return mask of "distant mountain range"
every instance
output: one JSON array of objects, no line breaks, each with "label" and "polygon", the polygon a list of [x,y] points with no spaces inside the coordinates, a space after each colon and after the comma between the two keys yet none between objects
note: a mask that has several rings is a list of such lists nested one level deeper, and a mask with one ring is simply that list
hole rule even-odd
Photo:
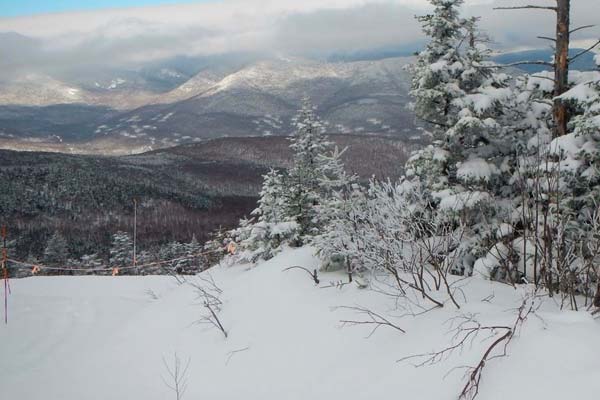
[{"label": "distant mountain range", "polygon": [[413,117],[406,107],[408,103],[409,77],[404,68],[410,58],[396,58],[368,61],[330,63],[298,59],[279,58],[255,62],[241,68],[230,64],[209,66],[172,90],[154,94],[147,88],[136,90],[125,77],[106,81],[97,88],[69,85],[56,80],[37,76],[7,83],[0,93],[0,103],[8,104],[0,108],[0,143],[9,148],[115,153],[138,152],[220,137],[287,135],[291,132],[290,121],[304,96],[309,96],[318,108],[318,114],[330,123],[328,133],[378,134],[406,138],[415,135]]},{"label": "distant mountain range", "polygon": [[[411,61],[410,57],[385,57],[410,52],[409,48],[388,48],[365,52],[339,55],[324,61],[282,57],[269,58],[256,54],[234,54],[211,57],[178,57],[153,63],[134,71],[114,68],[62,71],[53,76],[29,74],[0,81],[0,147],[9,149],[111,154],[135,153],[222,137],[288,135],[291,131],[290,121],[304,96],[309,96],[317,106],[319,115],[329,122],[328,133],[385,135],[406,140],[418,140],[414,117],[408,109],[410,77],[404,67]],[[498,55],[493,60],[499,63],[512,63],[518,61],[551,60],[551,50],[532,50]],[[586,54],[575,61],[573,67],[586,70],[595,68],[592,54]],[[533,73],[543,70],[544,66],[522,65],[520,69]]]}]

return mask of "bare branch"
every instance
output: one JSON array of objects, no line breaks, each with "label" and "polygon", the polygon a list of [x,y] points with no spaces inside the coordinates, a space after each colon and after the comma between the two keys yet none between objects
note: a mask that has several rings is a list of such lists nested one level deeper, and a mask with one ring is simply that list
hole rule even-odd
[{"label": "bare branch", "polygon": [[225,365],[227,365],[235,354],[249,350],[250,348],[248,345],[247,347],[235,350],[228,352],[228,357],[225,363]]},{"label": "bare branch", "polygon": [[490,335],[486,339],[495,338],[485,350],[478,363],[473,367],[462,367],[467,369],[467,380],[459,396],[460,400],[473,400],[478,394],[483,370],[488,361],[496,358],[505,357],[507,353],[507,348],[513,338],[530,314],[535,312],[539,306],[535,301],[537,296],[526,296],[517,310],[517,316],[512,325],[505,325],[483,326],[476,320],[474,315],[462,315],[450,320],[451,322],[460,321],[452,331],[454,332],[451,344],[445,348],[436,351],[404,357],[397,361],[401,362],[413,359],[421,360],[414,366],[419,367],[436,364],[446,359],[455,352],[461,350],[466,346],[470,346],[481,333],[486,332]]},{"label": "bare branch", "polygon": [[300,269],[308,273],[311,277],[317,286],[320,282],[320,281],[318,278],[318,273],[316,269],[313,270],[313,272],[304,267],[298,266],[294,266],[283,269],[284,272],[293,269]]},{"label": "bare branch", "polygon": [[541,36],[537,36],[538,39],[548,40],[554,42],[556,42],[556,39],[551,37]]},{"label": "bare branch", "polygon": [[200,278],[202,282],[204,282],[205,286],[196,282],[187,282],[196,289],[199,298],[202,302],[201,304],[208,310],[208,314],[201,317],[196,323],[201,324],[208,324],[214,326],[222,332],[225,338],[227,338],[228,334],[218,316],[218,312],[219,312],[223,303],[219,296],[224,292],[216,284],[211,276],[209,274],[208,278]]},{"label": "bare branch", "polygon": [[583,55],[590,52],[596,47],[599,45],[600,45],[600,40],[598,40],[598,41],[588,48],[584,50],[583,50],[574,56],[570,58],[569,57],[569,62],[571,62]]},{"label": "bare branch", "polygon": [[392,328],[401,332],[401,333],[405,333],[405,330],[401,328],[384,317],[376,313],[371,310],[361,307],[354,307],[342,306],[337,309],[345,309],[354,311],[360,314],[366,315],[369,318],[366,320],[341,320],[342,326],[348,325],[352,326],[361,325],[370,325],[374,326],[367,338],[370,338],[376,331],[379,327],[386,326]]},{"label": "bare branch", "polygon": [[522,65],[542,65],[552,67],[556,64],[550,62],[544,61],[538,60],[540,61],[526,61],[516,62],[508,64],[486,65],[481,65],[476,67],[479,68],[484,69],[489,68],[503,68]]},{"label": "bare branch", "polygon": [[504,7],[496,7],[492,9],[497,10],[513,10],[530,9],[549,10],[557,12],[558,8],[557,7],[545,6],[530,5],[526,5],[524,6]]},{"label": "bare branch", "polygon": [[187,388],[187,374],[191,360],[190,357],[184,367],[182,367],[181,359],[180,359],[176,352],[174,354],[173,366],[169,366],[165,358],[163,356],[163,363],[168,375],[168,378],[161,376],[161,378],[166,386],[175,393],[176,400],[181,400],[183,397]]},{"label": "bare branch", "polygon": [[595,27],[595,25],[583,25],[585,26],[581,26],[570,31],[569,33],[572,34],[576,32],[581,30]]}]

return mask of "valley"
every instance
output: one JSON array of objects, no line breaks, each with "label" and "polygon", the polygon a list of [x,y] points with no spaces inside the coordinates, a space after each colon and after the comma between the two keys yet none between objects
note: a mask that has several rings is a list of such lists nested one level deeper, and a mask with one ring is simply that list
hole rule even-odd
[{"label": "valley", "polygon": [[[263,176],[270,168],[285,169],[291,165],[291,154],[287,137],[268,137],[222,138],[126,156],[73,155],[56,153],[0,151],[0,179],[4,184],[0,196],[0,213],[9,229],[13,256],[19,259],[42,259],[48,239],[57,231],[66,238],[70,257],[76,258],[96,252],[101,258],[108,257],[111,235],[119,231],[133,232],[133,199],[138,200],[138,245],[141,250],[157,251],[157,247],[173,241],[188,242],[195,236],[202,244],[215,230],[232,228],[255,208]],[[397,139],[351,135],[331,135],[330,140],[341,149],[348,148],[343,156],[349,171],[365,182],[372,177],[397,179],[401,174],[411,146]]]}]

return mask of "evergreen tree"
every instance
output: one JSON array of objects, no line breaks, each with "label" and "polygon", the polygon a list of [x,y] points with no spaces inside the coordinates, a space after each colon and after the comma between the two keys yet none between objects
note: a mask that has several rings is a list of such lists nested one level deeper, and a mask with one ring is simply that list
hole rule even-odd
[{"label": "evergreen tree", "polygon": [[112,235],[112,241],[110,249],[110,257],[109,262],[112,267],[125,267],[133,265],[133,243],[131,238],[128,233],[120,231]]},{"label": "evergreen tree", "polygon": [[324,125],[316,115],[313,107],[308,100],[305,100],[301,109],[294,119],[295,131],[291,139],[290,147],[293,153],[293,164],[286,179],[286,184],[285,214],[297,222],[301,242],[306,241],[308,237],[313,236],[318,233],[322,223],[319,219],[318,207],[321,201],[323,193],[321,189],[320,182],[323,172],[323,164],[321,156],[329,150],[330,146],[324,135]]},{"label": "evergreen tree", "polygon": [[282,222],[287,219],[286,214],[285,194],[286,188],[284,175],[273,169],[271,169],[267,174],[263,176],[263,184],[260,194],[259,192],[258,208],[253,211],[252,214],[258,217],[258,222],[275,223]]},{"label": "evergreen tree", "polygon": [[414,109],[417,116],[432,125],[436,139],[440,139],[444,132],[456,122],[457,111],[453,104],[454,99],[461,96],[462,92],[457,82],[463,69],[462,61],[458,49],[463,36],[462,30],[464,23],[459,16],[459,8],[464,0],[429,0],[434,7],[434,13],[416,18],[422,25],[423,32],[430,40],[425,49],[418,54],[416,63],[412,67],[413,74],[411,95],[414,99]]},{"label": "evergreen tree", "polygon": [[67,261],[68,255],[68,245],[66,240],[59,232],[55,232],[50,238],[47,243],[46,247],[44,251],[44,262],[49,265],[54,266],[59,266]]},{"label": "evergreen tree", "polygon": [[200,254],[203,250],[194,233],[190,242],[185,245],[186,253],[185,255],[188,261],[184,269],[184,273],[194,273],[202,271],[204,267],[204,262],[203,258]]},{"label": "evergreen tree", "polygon": [[85,255],[81,257],[80,263],[81,267],[89,269],[93,269],[102,267],[102,261],[98,256],[97,254],[88,254],[90,255]]},{"label": "evergreen tree", "polygon": [[[431,0],[434,10],[433,14],[418,18],[430,40],[424,51],[420,53],[413,69],[413,88],[411,92],[415,99],[415,114],[430,125],[433,135],[432,144],[426,148],[415,152],[407,162],[406,175],[409,180],[417,180],[422,184],[424,197],[418,200],[421,208],[428,207],[436,211],[436,217],[446,218],[446,223],[464,230],[464,240],[459,251],[463,255],[457,258],[458,266],[453,267],[457,273],[469,273],[472,265],[465,268],[465,259],[473,260],[486,252],[497,216],[503,212],[496,207],[496,195],[503,191],[508,183],[501,171],[507,167],[505,158],[513,153],[507,137],[511,131],[504,126],[508,121],[507,104],[513,96],[507,75],[494,72],[488,59],[490,53],[483,43],[486,39],[477,31],[477,19],[462,20],[457,9],[462,4],[462,0]],[[447,232],[446,226],[436,223],[442,229]]]}]

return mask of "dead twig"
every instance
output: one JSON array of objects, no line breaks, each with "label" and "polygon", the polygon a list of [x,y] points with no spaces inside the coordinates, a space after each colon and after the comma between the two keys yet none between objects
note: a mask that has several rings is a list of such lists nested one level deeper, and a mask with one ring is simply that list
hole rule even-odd
[{"label": "dead twig", "polygon": [[372,331],[368,334],[367,338],[369,338],[381,327],[386,326],[394,329],[401,332],[401,333],[405,333],[406,331],[386,318],[379,314],[373,311],[366,308],[355,306],[356,307],[342,306],[341,307],[337,307],[337,309],[342,309],[354,311],[362,315],[366,315],[367,319],[363,320],[341,320],[342,326],[348,325],[351,326],[365,325],[369,325],[373,326]]},{"label": "dead twig", "polygon": [[167,362],[163,356],[163,363],[168,375],[167,379],[161,375],[161,378],[166,386],[174,392],[177,400],[181,400],[183,397],[187,388],[187,374],[191,360],[192,359],[188,359],[184,367],[178,355],[175,353],[172,367]]},{"label": "dead twig", "polygon": [[483,370],[490,360],[507,356],[508,347],[517,332],[531,313],[535,313],[537,309],[536,296],[528,296],[523,299],[521,306],[517,310],[517,316],[512,325],[501,325],[485,326],[476,320],[474,315],[462,315],[450,320],[450,322],[460,321],[454,330],[454,334],[451,344],[445,348],[436,351],[404,357],[397,361],[402,362],[414,359],[420,360],[414,367],[419,367],[436,364],[448,358],[456,351],[460,351],[466,346],[471,346],[476,339],[485,331],[489,336],[483,340],[493,339],[490,345],[486,347],[478,363],[474,366],[461,367],[467,370],[465,374],[466,382],[459,395],[460,400],[474,400],[479,392]]},{"label": "dead twig", "polygon": [[248,346],[243,348],[231,351],[227,353],[228,356],[226,361],[225,364],[226,366],[230,361],[231,359],[235,354],[249,350],[251,348]]},{"label": "dead twig", "polygon": [[298,266],[294,266],[286,268],[282,271],[288,271],[292,269],[299,269],[304,271],[309,274],[315,283],[315,285],[317,285],[321,282],[320,281],[318,278],[318,274],[317,269],[314,269],[313,272],[304,267]]}]

